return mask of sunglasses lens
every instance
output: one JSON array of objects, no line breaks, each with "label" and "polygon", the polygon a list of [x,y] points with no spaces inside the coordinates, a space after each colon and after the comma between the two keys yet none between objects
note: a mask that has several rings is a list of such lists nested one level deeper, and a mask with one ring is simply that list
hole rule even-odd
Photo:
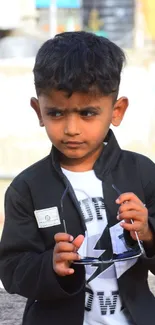
[{"label": "sunglasses lens", "polygon": [[113,259],[114,260],[122,260],[135,258],[141,255],[142,253],[140,249],[136,250],[137,251],[133,250],[130,250],[120,254],[114,254]]}]

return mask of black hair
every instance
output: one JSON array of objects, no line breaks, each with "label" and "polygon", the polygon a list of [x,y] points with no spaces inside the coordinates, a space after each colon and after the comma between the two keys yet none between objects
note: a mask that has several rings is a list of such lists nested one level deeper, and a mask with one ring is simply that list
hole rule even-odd
[{"label": "black hair", "polygon": [[96,91],[104,95],[108,95],[112,93],[118,94],[122,68],[125,61],[125,55],[122,49],[106,38],[90,33],[82,31],[78,32],[65,32],[57,35],[52,39],[47,40],[40,48],[37,54],[33,72],[34,72],[34,78],[36,90],[38,96],[42,93],[47,93],[53,89],[66,91],[69,97],[74,92],[83,92]]}]

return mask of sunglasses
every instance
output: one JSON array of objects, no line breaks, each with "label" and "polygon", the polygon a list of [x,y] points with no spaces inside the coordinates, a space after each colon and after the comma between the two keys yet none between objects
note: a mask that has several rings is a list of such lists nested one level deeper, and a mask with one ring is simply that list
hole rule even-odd
[{"label": "sunglasses", "polygon": [[[143,249],[142,243],[139,238],[138,234],[135,230],[136,240],[137,238],[137,246],[136,244],[134,248],[129,248],[128,246],[127,250],[121,253],[116,254],[114,252],[110,258],[106,258],[102,256],[98,258],[90,256],[81,256],[81,259],[76,261],[77,260],[73,261],[74,264],[78,264],[87,265],[96,266],[100,264],[110,264],[116,262],[120,262],[134,259],[146,254],[145,253],[144,248]],[[64,212],[63,214],[64,209],[63,206],[64,198],[68,191],[68,187],[61,199],[61,213],[63,224],[64,229],[65,233],[67,233],[67,229],[66,224],[64,217]],[[118,195],[121,195],[122,194],[120,190],[113,184],[112,186],[115,191],[116,191]],[[84,191],[80,191],[83,192],[87,197],[87,198],[91,200],[91,199]],[[134,222],[131,218],[131,223],[133,224]]]}]

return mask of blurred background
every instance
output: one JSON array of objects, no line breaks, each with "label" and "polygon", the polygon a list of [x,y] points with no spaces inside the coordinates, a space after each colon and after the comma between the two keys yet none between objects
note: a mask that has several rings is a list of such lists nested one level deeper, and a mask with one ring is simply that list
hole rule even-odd
[{"label": "blurred background", "polygon": [[60,32],[66,31],[87,30],[106,37],[115,42],[125,50],[127,57],[127,64],[123,72],[120,90],[120,95],[128,96],[130,104],[122,125],[114,131],[122,147],[145,154],[155,161],[155,18],[155,0],[149,0],[0,0],[0,223],[2,228],[4,217],[3,201],[5,191],[11,181],[20,171],[48,154],[51,146],[44,129],[39,127],[36,117],[29,104],[30,97],[35,95],[32,70],[36,53],[43,42]]}]

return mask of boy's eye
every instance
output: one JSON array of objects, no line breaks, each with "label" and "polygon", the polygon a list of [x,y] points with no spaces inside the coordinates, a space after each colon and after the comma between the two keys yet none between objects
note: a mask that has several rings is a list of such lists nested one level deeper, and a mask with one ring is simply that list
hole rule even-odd
[{"label": "boy's eye", "polygon": [[87,117],[91,117],[96,115],[96,112],[88,110],[83,110],[85,111],[81,111],[80,114],[82,116]]},{"label": "boy's eye", "polygon": [[50,111],[46,114],[56,118],[59,117],[60,117],[64,114],[62,112],[58,111]]}]

